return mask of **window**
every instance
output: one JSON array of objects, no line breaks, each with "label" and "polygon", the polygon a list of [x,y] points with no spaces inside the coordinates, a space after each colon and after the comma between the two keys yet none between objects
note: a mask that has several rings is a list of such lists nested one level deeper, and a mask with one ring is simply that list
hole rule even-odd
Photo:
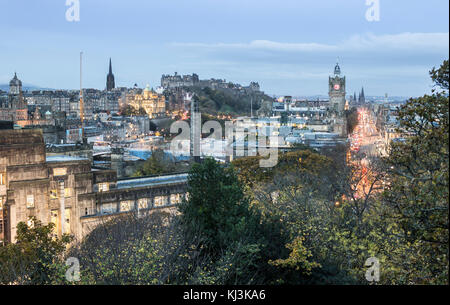
[{"label": "window", "polygon": [[57,199],[58,197],[57,190],[55,189],[51,190],[50,191],[50,199]]},{"label": "window", "polygon": [[59,216],[58,210],[52,210],[51,213],[51,218],[50,222],[56,225],[54,226],[53,231],[54,234],[58,234],[59,228],[59,219],[58,214]]},{"label": "window", "polygon": [[149,204],[149,199],[147,198],[141,198],[139,199],[138,200],[138,208],[141,209],[145,209],[149,208],[148,202]]},{"label": "window", "polygon": [[27,195],[27,208],[34,208],[35,204],[34,199],[34,195]]},{"label": "window", "polygon": [[103,205],[102,203],[100,210],[102,214],[107,214],[114,213],[118,210],[117,209],[116,203],[104,203]]},{"label": "window", "polygon": [[53,171],[53,175],[56,176],[63,176],[67,174],[67,169],[65,168],[54,168]]},{"label": "window", "polygon": [[120,204],[120,211],[122,212],[124,211],[128,211],[132,210],[132,209],[134,205],[133,201],[129,201],[130,200],[126,201],[121,201]]},{"label": "window", "polygon": [[154,200],[154,203],[155,207],[163,206],[167,204],[167,196],[156,196]]},{"label": "window", "polygon": [[5,185],[6,183],[6,173],[0,173],[0,185]]},{"label": "window", "polygon": [[104,192],[109,191],[109,183],[105,182],[103,183],[98,183],[98,188],[99,192]]},{"label": "window", "polygon": [[64,196],[65,198],[73,196],[72,195],[72,188],[65,188],[64,191]]},{"label": "window", "polygon": [[182,194],[171,194],[170,199],[170,203],[172,204],[176,204],[181,203],[182,198]]},{"label": "window", "polygon": [[65,211],[65,216],[64,233],[66,234],[70,234],[71,232],[70,223],[71,215],[70,211],[71,212],[70,208],[66,208]]},{"label": "window", "polygon": [[29,228],[34,228],[34,222],[32,218],[29,218],[27,224]]}]

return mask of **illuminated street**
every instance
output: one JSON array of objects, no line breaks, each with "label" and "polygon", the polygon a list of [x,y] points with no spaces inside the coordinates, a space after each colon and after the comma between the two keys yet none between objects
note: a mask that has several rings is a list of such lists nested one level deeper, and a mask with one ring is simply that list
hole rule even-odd
[{"label": "illuminated street", "polygon": [[375,175],[370,166],[370,160],[379,156],[376,143],[381,140],[381,138],[375,127],[375,121],[371,112],[371,111],[366,108],[358,108],[358,123],[353,132],[349,137],[350,141],[350,149],[349,160],[355,168],[354,177],[357,198],[361,198],[367,195],[371,191],[373,190],[377,183],[375,181]]}]

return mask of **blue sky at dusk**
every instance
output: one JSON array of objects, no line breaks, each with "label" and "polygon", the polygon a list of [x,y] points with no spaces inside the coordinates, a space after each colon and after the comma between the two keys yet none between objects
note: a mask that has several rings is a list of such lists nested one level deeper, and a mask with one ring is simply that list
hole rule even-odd
[{"label": "blue sky at dusk", "polygon": [[246,85],[251,81],[259,82],[262,90],[270,94],[301,95],[327,94],[328,79],[338,58],[347,81],[347,92],[352,93],[364,86],[367,95],[388,95],[417,96],[429,92],[431,87],[428,71],[449,57],[448,0],[380,0],[380,22],[368,22],[365,17],[368,7],[365,0],[131,0],[124,1],[100,0],[80,0],[80,22],[68,22],[65,18],[67,7],[64,0],[0,0],[0,83],[8,83],[16,70],[23,83],[52,88],[75,89],[79,83],[79,52],[84,51],[84,87],[104,89],[109,58],[112,57],[116,86],[159,86],[161,74],[190,74],[195,72],[202,78],[221,78]]}]

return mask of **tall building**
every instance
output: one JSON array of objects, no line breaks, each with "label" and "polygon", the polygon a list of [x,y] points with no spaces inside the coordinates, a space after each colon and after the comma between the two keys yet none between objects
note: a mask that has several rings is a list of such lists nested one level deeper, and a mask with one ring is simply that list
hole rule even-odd
[{"label": "tall building", "polygon": [[198,101],[196,97],[191,100],[191,104],[190,133],[190,155],[194,162],[200,162],[201,148],[201,113],[200,113]]},{"label": "tall building", "polygon": [[22,90],[22,84],[21,80],[19,80],[16,73],[15,74],[13,78],[10,82],[10,87],[9,94],[12,95],[17,95],[21,94]]},{"label": "tall building", "polygon": [[22,89],[22,82],[18,78],[16,72],[13,78],[10,82],[9,85],[10,88],[7,101],[4,104],[0,105],[0,120],[11,121],[28,120],[28,110],[27,105],[24,99]]},{"label": "tall building", "polygon": [[334,70],[334,76],[329,76],[329,99],[331,108],[332,108],[339,113],[342,113],[345,109],[345,101],[346,103],[345,96],[346,95],[345,88],[345,83],[346,85],[345,76],[341,78],[341,70],[339,64],[337,63]]},{"label": "tall building", "polygon": [[362,86],[362,89],[359,95],[359,99],[358,100],[359,104],[365,104],[365,98],[364,89]]},{"label": "tall building", "polygon": [[112,72],[112,62],[110,57],[109,68],[109,72],[107,76],[107,81],[106,85],[107,91],[110,91],[115,88],[115,81],[114,76]]}]

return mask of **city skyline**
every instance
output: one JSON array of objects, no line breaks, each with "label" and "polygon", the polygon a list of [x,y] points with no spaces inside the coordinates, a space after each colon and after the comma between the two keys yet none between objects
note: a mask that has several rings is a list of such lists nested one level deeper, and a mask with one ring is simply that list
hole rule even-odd
[{"label": "city skyline", "polygon": [[[246,86],[252,81],[258,82],[267,94],[300,96],[327,95],[326,78],[333,73],[332,68],[338,59],[348,82],[347,94],[360,91],[363,86],[367,95],[416,96],[431,92],[428,71],[448,56],[448,3],[444,1],[418,2],[398,1],[394,4],[381,1],[380,22],[368,22],[365,18],[367,7],[364,1],[355,0],[337,5],[329,1],[319,4],[283,0],[283,6],[267,1],[249,1],[240,4],[236,0],[224,3],[201,0],[184,3],[180,1],[143,3],[136,1],[126,4],[101,1],[80,1],[80,22],[68,22],[65,18],[66,7],[63,0],[60,4],[46,0],[36,4],[20,0],[13,3],[1,2],[0,9],[11,12],[0,20],[0,35],[8,38],[0,42],[3,55],[0,59],[0,84],[7,84],[16,71],[24,83],[46,88],[63,89],[77,89],[79,85],[79,52],[84,51],[83,87],[104,89],[109,58],[112,58],[117,87],[131,87],[136,83],[141,87],[158,87],[162,74],[198,74],[203,78],[223,78]],[[142,27],[142,18],[148,18],[148,23]],[[432,16],[424,22],[421,17]],[[338,23],[338,27],[329,26]]]}]

